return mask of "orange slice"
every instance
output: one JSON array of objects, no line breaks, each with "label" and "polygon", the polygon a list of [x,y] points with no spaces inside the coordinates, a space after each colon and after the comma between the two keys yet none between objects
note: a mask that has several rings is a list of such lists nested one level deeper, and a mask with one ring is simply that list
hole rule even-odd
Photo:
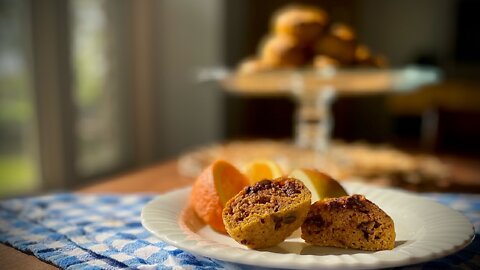
[{"label": "orange slice", "polygon": [[228,200],[234,196],[249,184],[249,180],[238,170],[231,164],[226,161],[221,160],[217,160],[204,170],[198,177],[192,188],[190,200],[191,205],[199,217],[207,224],[217,231],[222,233],[226,233],[222,218],[222,210]]},{"label": "orange slice", "polygon": [[343,187],[339,183],[331,177],[317,170],[311,169],[297,169],[292,171],[289,176],[297,179],[303,182],[307,188],[311,191],[312,195],[312,203],[325,198],[333,198],[337,197],[348,196],[348,194]]},{"label": "orange slice", "polygon": [[275,162],[271,160],[260,159],[252,162],[246,165],[243,170],[244,173],[250,181],[250,184],[253,184],[259,181],[266,179],[274,179],[283,176],[283,172],[279,165]]}]

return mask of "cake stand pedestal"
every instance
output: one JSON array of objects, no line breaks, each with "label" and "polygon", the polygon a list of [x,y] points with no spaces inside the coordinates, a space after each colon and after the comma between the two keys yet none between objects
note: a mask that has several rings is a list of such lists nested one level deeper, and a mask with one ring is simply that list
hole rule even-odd
[{"label": "cake stand pedestal", "polygon": [[440,73],[437,69],[413,66],[397,69],[368,69],[364,68],[340,69],[324,69],[320,70],[310,69],[269,71],[247,74],[233,72],[223,69],[206,69],[201,71],[198,77],[200,82],[214,81],[220,84],[224,90],[238,95],[251,96],[288,96],[294,98],[297,104],[295,120],[295,135],[294,142],[299,147],[313,150],[317,153],[314,164],[319,168],[327,166],[329,162],[348,162],[348,158],[337,155],[330,148],[331,133],[334,122],[331,111],[331,106],[336,96],[351,96],[381,94],[408,93],[417,89],[422,86],[440,81]]}]

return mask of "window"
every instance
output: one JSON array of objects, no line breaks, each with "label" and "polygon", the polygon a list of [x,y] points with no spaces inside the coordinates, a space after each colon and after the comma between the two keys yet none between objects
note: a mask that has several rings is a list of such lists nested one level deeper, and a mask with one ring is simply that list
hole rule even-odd
[{"label": "window", "polygon": [[45,188],[57,188],[75,186],[84,180],[120,170],[132,164],[132,124],[129,93],[129,51],[127,39],[128,9],[127,2],[106,0],[95,1],[73,0],[62,2],[49,1],[44,3],[33,1],[0,0],[0,197],[32,192]]},{"label": "window", "polygon": [[125,2],[108,1],[104,0],[96,1],[70,0],[70,8],[72,23],[72,43],[73,86],[76,123],[75,127],[75,140],[77,157],[75,167],[80,177],[86,178],[114,170],[128,163],[130,146],[128,142],[129,137],[128,70],[125,57],[127,50],[124,37],[126,27],[124,26],[126,17]]},{"label": "window", "polygon": [[0,0],[0,7],[0,127],[0,197],[35,190],[38,186],[37,160],[36,155],[37,150],[35,109],[32,88],[32,77],[30,64],[29,13],[28,1],[11,0],[13,1]]},{"label": "window", "polygon": [[200,142],[209,141],[217,135],[216,117],[220,108],[215,105],[220,95],[214,91],[193,90],[191,72],[197,67],[220,63],[221,5],[215,1],[209,4],[187,5],[172,1],[94,0],[43,1],[25,0],[0,0],[0,197],[33,191],[78,187],[90,180],[172,156]]}]

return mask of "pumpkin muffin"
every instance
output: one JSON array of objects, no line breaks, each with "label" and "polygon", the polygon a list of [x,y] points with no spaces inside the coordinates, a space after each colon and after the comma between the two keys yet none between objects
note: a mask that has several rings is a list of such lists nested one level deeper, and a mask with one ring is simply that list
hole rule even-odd
[{"label": "pumpkin muffin", "polygon": [[315,47],[315,53],[318,55],[324,55],[332,58],[337,60],[343,65],[348,66],[354,64],[355,58],[356,41],[356,37],[355,33],[352,28],[344,24],[336,23],[331,26],[328,34],[324,35],[316,42]]},{"label": "pumpkin muffin", "polygon": [[298,41],[288,36],[269,35],[265,38],[261,44],[259,53],[260,55],[260,61],[265,65],[275,68],[294,68],[306,64],[308,60],[308,53],[301,45]]},{"label": "pumpkin muffin", "polygon": [[328,14],[322,9],[309,6],[300,6],[296,5],[294,6],[289,6],[278,11],[273,18],[272,24],[274,32],[278,35],[285,35],[294,38],[302,43],[302,44],[307,45],[319,37],[323,32],[329,20]]},{"label": "pumpkin muffin", "polygon": [[227,202],[222,214],[223,219],[227,233],[236,241],[250,248],[258,249],[274,246],[283,241],[297,229],[299,228],[306,218],[311,202],[311,194],[301,181],[293,178],[282,177],[272,180],[263,180],[245,188],[233,198]]},{"label": "pumpkin muffin", "polygon": [[301,237],[308,243],[320,246],[330,247],[349,248],[373,251],[394,249],[395,241],[395,233],[393,220],[381,209],[362,195],[347,196],[322,200],[311,205],[307,218],[301,228],[302,233]]}]

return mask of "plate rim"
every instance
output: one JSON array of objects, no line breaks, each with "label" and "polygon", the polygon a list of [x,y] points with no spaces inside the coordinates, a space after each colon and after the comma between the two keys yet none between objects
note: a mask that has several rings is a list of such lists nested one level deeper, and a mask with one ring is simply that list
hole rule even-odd
[{"label": "plate rim", "polygon": [[[400,189],[389,188],[372,186],[364,183],[354,182],[343,182],[342,185],[348,189],[369,189],[378,192],[394,193],[398,195],[432,204],[443,212],[447,211],[458,217],[457,221],[465,224],[465,233],[459,243],[445,250],[431,252],[423,256],[412,256],[397,260],[384,261],[380,260],[372,261],[362,261],[357,258],[349,263],[341,260],[328,264],[319,264],[314,261],[319,255],[280,254],[268,251],[237,248],[220,243],[205,239],[188,229],[180,219],[188,203],[191,186],[185,187],[161,194],[152,199],[142,208],[141,215],[142,226],[154,235],[163,241],[178,248],[194,254],[227,262],[245,265],[250,265],[264,267],[308,269],[366,269],[403,266],[421,263],[444,257],[454,253],[468,246],[475,239],[475,230],[473,225],[462,213],[442,204]],[[280,261],[265,260],[259,261],[243,256],[233,256],[227,252],[217,252],[226,248],[238,250],[241,255],[248,255],[252,253],[263,258],[268,256]],[[294,265],[285,262],[284,257],[301,258],[312,258],[308,260],[292,260]],[[331,254],[322,256],[328,257],[364,255],[363,254],[352,254],[336,255]],[[164,215],[160,215],[153,219],[148,213],[160,211]],[[167,225],[166,228],[152,227],[152,223]],[[393,252],[389,250],[369,253],[365,255],[377,254],[384,252]],[[171,198],[176,198],[175,204],[169,204]],[[161,202],[164,208],[157,208]],[[466,225],[470,228],[468,237]],[[205,240],[207,243],[200,242]]]}]

